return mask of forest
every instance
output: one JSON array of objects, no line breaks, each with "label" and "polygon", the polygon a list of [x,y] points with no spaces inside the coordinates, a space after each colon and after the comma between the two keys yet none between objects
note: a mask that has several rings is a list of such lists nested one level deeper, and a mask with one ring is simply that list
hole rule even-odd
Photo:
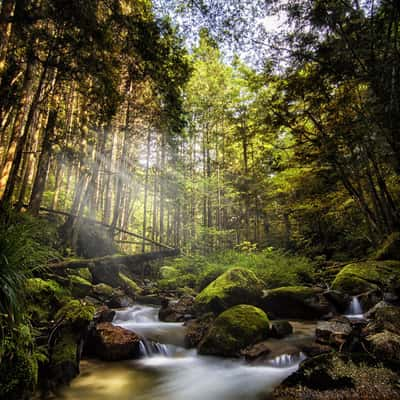
[{"label": "forest", "polygon": [[0,0],[0,400],[52,399],[85,400],[199,400],[400,399],[400,2],[389,0]]}]

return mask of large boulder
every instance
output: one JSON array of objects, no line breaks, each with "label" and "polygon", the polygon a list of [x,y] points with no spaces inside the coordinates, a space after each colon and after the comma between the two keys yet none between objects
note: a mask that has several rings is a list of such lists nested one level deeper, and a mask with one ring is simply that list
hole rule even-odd
[{"label": "large boulder", "polygon": [[395,306],[389,305],[383,302],[376,305],[373,309],[369,311],[367,315],[369,319],[369,323],[365,329],[365,333],[372,334],[384,331],[392,332],[396,334],[400,334],[400,308]]},{"label": "large boulder", "polygon": [[399,289],[400,273],[400,261],[366,261],[365,262],[361,262],[349,264],[340,271],[335,278],[332,284],[332,289],[341,291],[350,295],[358,295],[365,292],[384,291],[391,291]]},{"label": "large boulder", "polygon": [[239,356],[241,350],[252,344],[262,341],[268,336],[269,328],[269,321],[267,315],[260,309],[254,306],[248,305],[237,305],[225,311],[217,317],[206,335],[199,345],[199,353],[211,355],[230,356]]},{"label": "large boulder", "polygon": [[159,311],[159,320],[166,322],[182,322],[191,318],[193,313],[194,297],[189,295],[184,295],[177,301],[170,301],[166,300],[162,305]]},{"label": "large boulder", "polygon": [[400,389],[398,385],[398,375],[390,369],[376,363],[367,356],[335,353],[327,353],[308,359],[301,364],[299,370],[290,376],[279,386],[275,389],[272,396],[273,400],[302,400],[306,399],[321,400],[331,399],[350,400],[388,400],[400,398]]},{"label": "large boulder", "polygon": [[377,251],[375,257],[376,260],[400,260],[400,232],[394,232],[386,238],[381,247]]},{"label": "large boulder", "polygon": [[375,355],[376,358],[383,361],[391,360],[399,362],[400,360],[400,335],[385,330],[385,331],[368,336],[366,339],[370,352]]},{"label": "large boulder", "polygon": [[332,311],[332,306],[326,300],[323,295],[323,290],[319,288],[315,288],[299,286],[294,286],[292,287],[283,287],[266,291],[262,299],[261,307],[268,315],[274,318],[302,319],[311,320],[318,319],[328,314]]},{"label": "large boulder", "polygon": [[45,380],[45,385],[50,391],[59,385],[69,383],[73,378],[79,374],[79,365],[84,341],[86,337],[88,327],[93,319],[95,310],[93,306],[82,301],[74,299],[65,304],[62,308],[58,310],[55,316],[56,326],[55,333],[52,337],[49,363],[46,367]]},{"label": "large boulder", "polygon": [[140,355],[140,340],[139,336],[132,332],[121,327],[116,326],[106,322],[97,324],[91,332],[87,342],[86,350],[89,355],[95,356],[107,361],[114,361],[138,358]]},{"label": "large boulder", "polygon": [[232,268],[221,275],[198,294],[195,300],[194,307],[195,311],[199,314],[210,312],[217,314],[235,305],[242,304],[258,305],[261,299],[264,285],[260,279],[251,271],[240,268]]}]

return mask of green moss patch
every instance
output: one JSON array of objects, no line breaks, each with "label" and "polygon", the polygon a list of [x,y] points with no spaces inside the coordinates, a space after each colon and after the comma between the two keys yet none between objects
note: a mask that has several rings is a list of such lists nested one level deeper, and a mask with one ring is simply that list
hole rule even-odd
[{"label": "green moss patch", "polygon": [[241,350],[250,345],[260,341],[268,336],[269,328],[269,321],[267,316],[264,311],[254,306],[248,305],[238,305],[225,311],[217,317],[206,336],[199,345],[199,352],[202,354],[210,354],[226,356],[237,356]]},{"label": "green moss patch", "polygon": [[78,330],[83,328],[89,324],[89,322],[93,320],[95,309],[94,305],[89,305],[79,300],[71,300],[65,305],[57,312],[55,317],[58,322],[62,320],[64,324],[68,323]]},{"label": "green moss patch", "polygon": [[257,305],[262,297],[262,291],[264,287],[263,282],[251,271],[240,268],[232,268],[221,275],[204,289],[195,299],[195,308],[198,313],[212,312],[217,314],[237,304],[246,304]]},{"label": "green moss patch", "polygon": [[341,291],[352,295],[356,295],[365,292],[369,290],[373,290],[378,288],[384,290],[392,290],[395,285],[398,285],[400,278],[400,262],[396,261],[365,261],[367,262],[353,263],[345,266],[337,275],[332,284],[332,289]]}]

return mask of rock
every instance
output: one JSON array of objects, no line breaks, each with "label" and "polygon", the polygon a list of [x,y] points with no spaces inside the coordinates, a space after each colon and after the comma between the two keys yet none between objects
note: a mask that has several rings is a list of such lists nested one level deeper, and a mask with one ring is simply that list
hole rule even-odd
[{"label": "rock", "polygon": [[321,344],[330,345],[335,347],[340,348],[349,341],[353,331],[350,321],[345,318],[336,318],[329,321],[322,321],[318,322],[316,329],[316,342]]},{"label": "rock", "polygon": [[268,341],[264,341],[248,347],[245,349],[241,351],[241,355],[244,356],[247,361],[265,361],[271,352]]},{"label": "rock", "polygon": [[55,316],[56,323],[61,323],[65,326],[67,326],[80,333],[89,326],[89,323],[93,320],[95,311],[95,307],[91,304],[87,304],[81,300],[75,299],[71,300],[58,310]]},{"label": "rock", "polygon": [[85,268],[68,268],[66,271],[68,275],[75,275],[80,277],[91,283],[93,282],[93,277],[88,267]]},{"label": "rock", "polygon": [[177,301],[167,301],[166,304],[162,304],[162,306],[159,311],[159,320],[166,322],[182,322],[190,318],[193,313],[194,296],[186,295],[182,297]]},{"label": "rock", "polygon": [[125,274],[121,272],[118,275],[121,280],[121,287],[126,293],[128,295],[132,298],[134,298],[143,291],[141,289],[139,286],[134,280],[130,278]]},{"label": "rock", "polygon": [[66,331],[68,332],[63,332],[61,337],[53,346],[51,354],[50,363],[47,367],[46,375],[47,385],[46,385],[48,389],[53,389],[62,384],[67,384],[79,374],[80,350],[80,340],[73,333]]},{"label": "rock", "polygon": [[121,273],[122,265],[117,265],[105,262],[99,262],[94,266],[90,267],[90,271],[93,277],[93,283],[97,284],[102,283],[106,284],[114,288],[123,287],[124,283],[119,275]]},{"label": "rock", "polygon": [[100,283],[93,286],[92,291],[92,296],[97,299],[104,303],[110,299],[112,297],[113,293],[113,288],[110,286],[104,283]]},{"label": "rock", "polygon": [[323,294],[323,295],[327,300],[329,302],[335,307],[338,312],[343,313],[346,311],[351,300],[350,296],[346,294],[336,290],[326,290]]},{"label": "rock", "polygon": [[252,271],[240,268],[232,268],[221,275],[204,289],[195,299],[194,308],[197,314],[212,312],[216,315],[233,306],[240,304],[258,305],[262,296],[263,284]]},{"label": "rock", "polygon": [[297,286],[293,287],[285,287],[269,290],[267,291],[262,299],[262,303],[261,308],[269,315],[274,318],[287,318],[312,320],[320,318],[331,311],[331,307],[327,302],[322,295],[322,289],[308,287]]},{"label": "rock", "polygon": [[366,339],[370,351],[374,354],[377,359],[384,361],[391,360],[396,361],[400,361],[400,336],[397,334],[385,330],[385,331],[372,335],[368,336]]},{"label": "rock", "polygon": [[372,334],[384,331],[392,332],[396,334],[400,334],[400,308],[392,305],[387,305],[383,302],[381,302],[372,309],[368,314],[370,321],[364,330],[365,334]]},{"label": "rock", "polygon": [[271,325],[270,334],[271,337],[280,339],[285,337],[293,333],[293,328],[291,324],[287,321],[283,320],[279,321],[272,321]]},{"label": "rock", "polygon": [[161,306],[162,302],[162,298],[159,296],[155,294],[142,294],[144,295],[140,295],[136,296],[136,301],[139,303],[152,305]]},{"label": "rock", "polygon": [[269,328],[269,321],[267,315],[260,309],[254,306],[248,305],[237,305],[225,311],[218,316],[199,345],[199,353],[203,354],[227,356],[238,356],[242,350],[250,345],[261,341],[268,336]]},{"label": "rock", "polygon": [[302,400],[307,399],[320,400],[388,400],[400,398],[400,389],[397,384],[398,380],[397,374],[384,366],[374,364],[369,356],[364,356],[347,354],[329,353],[305,360],[300,366],[299,370],[290,376],[279,386],[275,389],[271,397],[275,400]]},{"label": "rock", "polygon": [[27,303],[27,312],[31,319],[37,322],[42,322],[47,323],[52,317],[59,307],[61,307],[71,296],[70,290],[61,286],[60,284],[53,280],[47,280],[39,278],[31,278],[26,281],[25,289],[26,291],[26,296],[29,301]]},{"label": "rock", "polygon": [[73,298],[74,297],[81,298],[83,298],[91,294],[92,290],[92,283],[85,279],[77,275],[71,275],[70,278],[72,289],[71,289]]},{"label": "rock", "polygon": [[115,310],[111,310],[108,306],[104,305],[98,308],[94,316],[94,321],[97,323],[108,322],[112,322],[114,318],[116,313]]},{"label": "rock", "polygon": [[57,325],[54,336],[52,336],[53,341],[51,347],[49,362],[46,368],[45,379],[45,386],[51,390],[62,384],[68,384],[73,378],[79,374],[79,364],[84,341],[89,326],[94,316],[95,309],[93,305],[87,304],[81,300],[75,299],[71,300],[58,310],[55,316],[55,320]]},{"label": "rock", "polygon": [[327,345],[323,345],[315,342],[314,343],[301,346],[301,351],[308,357],[314,357],[323,354],[332,352],[332,347]]},{"label": "rock", "polygon": [[214,314],[207,314],[198,319],[186,321],[185,323],[186,331],[184,342],[185,342],[185,347],[190,348],[197,347],[208,331],[211,325],[214,320]]},{"label": "rock", "polygon": [[125,294],[125,292],[119,289],[114,289],[111,297],[107,302],[106,300],[106,305],[107,305],[112,308],[123,308],[132,306],[134,304],[134,300],[132,298]]},{"label": "rock", "polygon": [[358,295],[362,293],[374,291],[387,291],[391,292],[396,289],[399,284],[400,276],[400,261],[364,261],[366,262],[361,262],[349,264],[340,271],[335,278],[332,284],[332,289],[340,291],[349,295]]},{"label": "rock", "polygon": [[132,332],[123,328],[115,326],[106,322],[95,325],[97,326],[92,330],[87,343],[87,353],[107,361],[115,361],[136,358],[140,356],[140,350],[139,348],[140,340],[139,336]]},{"label": "rock", "polygon": [[400,232],[394,232],[386,238],[381,247],[377,251],[375,257],[376,260],[400,260]]}]

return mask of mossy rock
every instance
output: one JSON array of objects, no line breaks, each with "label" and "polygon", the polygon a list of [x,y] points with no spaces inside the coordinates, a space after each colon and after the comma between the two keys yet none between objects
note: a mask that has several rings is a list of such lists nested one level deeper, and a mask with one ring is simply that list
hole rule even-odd
[{"label": "mossy rock", "polygon": [[38,367],[36,361],[29,352],[21,349],[18,349],[10,356],[3,357],[0,364],[0,399],[17,400],[22,400],[30,398],[36,384]]},{"label": "mossy rock", "polygon": [[142,290],[137,283],[126,275],[121,272],[120,271],[118,275],[119,277],[123,283],[122,287],[127,294],[132,297],[136,297],[134,296],[139,295],[142,293]]},{"label": "mossy rock", "polygon": [[40,322],[44,322],[48,321],[57,309],[70,299],[71,295],[69,288],[62,287],[61,285],[53,280],[46,280],[39,278],[29,278],[26,283],[27,309],[28,314],[33,321]]},{"label": "mossy rock", "polygon": [[400,398],[400,390],[398,386],[398,375],[393,371],[365,354],[349,353],[327,353],[305,360],[297,371],[286,379],[274,391],[271,397],[276,400],[298,400],[311,399],[315,400],[336,399],[348,400],[357,399],[395,399]]},{"label": "mossy rock", "polygon": [[67,330],[64,330],[60,339],[55,344],[52,350],[50,363],[48,367],[47,366],[48,372],[46,378],[48,381],[48,386],[54,388],[61,384],[67,384],[75,377],[79,374],[79,363],[80,359],[79,348],[79,340],[75,334]]},{"label": "mossy rock", "polygon": [[386,238],[381,247],[377,251],[375,257],[376,260],[400,260],[400,232],[394,232]]},{"label": "mossy rock", "polygon": [[258,305],[261,299],[264,286],[263,282],[251,271],[241,268],[232,268],[221,275],[198,294],[195,300],[194,307],[197,314],[212,312],[218,314],[227,309],[238,304],[243,304]]},{"label": "mossy rock", "polygon": [[356,295],[370,291],[378,290],[391,291],[398,289],[400,277],[400,261],[376,261],[372,260],[363,262],[349,264],[342,269],[337,275],[332,284],[332,289],[340,291],[350,295]]},{"label": "mossy rock", "polygon": [[93,296],[101,301],[106,301],[112,297],[113,295],[113,289],[111,286],[104,283],[99,283],[101,284],[97,284],[92,287],[93,292]]},{"label": "mossy rock", "polygon": [[266,291],[262,300],[262,309],[271,316],[275,318],[283,318],[304,319],[311,320],[318,319],[332,311],[330,304],[325,300],[322,294],[322,289],[302,286],[287,286]]},{"label": "mossy rock", "polygon": [[91,294],[92,290],[92,286],[93,286],[91,282],[80,276],[76,275],[71,275],[70,277],[72,296],[75,297],[79,298],[83,298]]},{"label": "mossy rock", "polygon": [[232,356],[234,357],[239,355],[241,350],[252,344],[256,343],[263,340],[268,336],[269,328],[269,320],[265,312],[255,306],[247,305],[237,305],[223,312],[217,317],[206,335],[199,345],[199,353],[210,355]]},{"label": "mossy rock", "polygon": [[385,331],[371,335],[366,338],[371,353],[375,355],[378,359],[384,361],[389,360],[400,361],[400,336],[397,334],[385,330]]},{"label": "mossy rock", "polygon": [[92,283],[93,279],[93,277],[88,267],[86,268],[82,268],[74,269],[76,268],[67,269],[68,276],[69,275],[75,275],[80,277]]},{"label": "mossy rock", "polygon": [[57,321],[63,321],[63,324],[70,326],[75,330],[79,332],[87,327],[94,317],[95,311],[95,307],[82,301],[74,299],[69,301],[68,303],[58,310],[55,317]]}]

